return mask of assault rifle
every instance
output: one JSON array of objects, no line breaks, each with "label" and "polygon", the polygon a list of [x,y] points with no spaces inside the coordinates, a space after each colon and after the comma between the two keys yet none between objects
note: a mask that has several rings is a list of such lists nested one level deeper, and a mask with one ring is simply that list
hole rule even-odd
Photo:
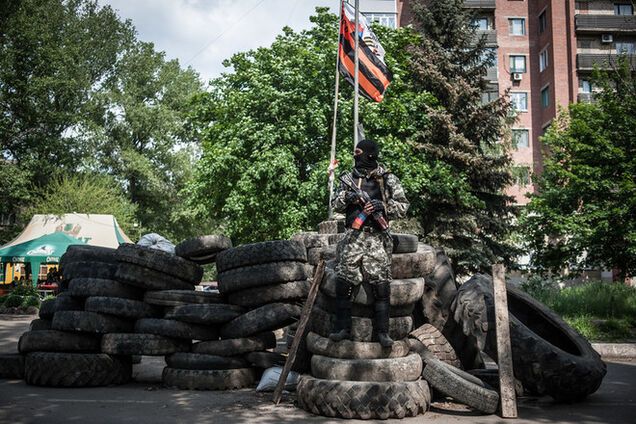
[{"label": "assault rifle", "polygon": [[[342,183],[356,194],[360,203],[364,205],[372,200],[368,193],[367,193],[356,186],[350,175],[346,175],[339,178]],[[371,214],[380,227],[383,232],[389,229],[389,225],[382,212],[376,211]],[[357,230],[361,229],[368,216],[363,209],[355,219],[352,225],[352,228]]]}]

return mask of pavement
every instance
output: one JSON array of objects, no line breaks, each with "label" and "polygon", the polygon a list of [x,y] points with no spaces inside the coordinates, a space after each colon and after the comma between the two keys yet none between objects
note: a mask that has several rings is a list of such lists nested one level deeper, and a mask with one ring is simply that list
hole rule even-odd
[{"label": "pavement", "polygon": [[[272,405],[272,393],[257,393],[252,389],[217,392],[189,391],[163,388],[160,384],[160,373],[163,366],[162,358],[144,357],[141,364],[135,366],[134,373],[137,382],[121,386],[94,388],[65,389],[28,386],[21,380],[0,380],[0,424],[41,423],[132,423],[136,424],[175,423],[288,423],[304,422],[313,423],[338,423],[355,420],[332,419],[315,416],[296,407],[294,394],[286,394],[279,406]],[[574,404],[556,404],[547,397],[540,398],[524,397],[518,399],[518,418],[514,423],[636,423],[636,361],[632,359],[607,360],[608,372],[599,390],[582,402]],[[427,421],[435,423],[502,423],[511,422],[496,415],[482,415],[462,405],[450,402],[435,403],[426,414],[402,420],[387,420],[386,423],[421,423]],[[3,315],[0,319],[0,352],[12,352],[21,333],[27,329],[31,317],[5,319]]]}]

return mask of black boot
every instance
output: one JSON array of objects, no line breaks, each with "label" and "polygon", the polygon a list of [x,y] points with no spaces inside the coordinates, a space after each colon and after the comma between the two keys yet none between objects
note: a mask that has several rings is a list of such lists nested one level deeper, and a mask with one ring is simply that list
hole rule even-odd
[{"label": "black boot", "polygon": [[344,279],[338,278],[336,282],[336,318],[333,331],[329,336],[330,340],[337,342],[347,339],[351,339],[351,330],[352,320],[351,316],[352,310],[351,301],[351,297],[353,289],[353,285]]},{"label": "black boot", "polygon": [[389,316],[390,294],[390,281],[379,281],[373,285],[375,300],[374,306],[375,312],[374,323],[379,343],[384,347],[391,347],[394,343],[389,334]]}]

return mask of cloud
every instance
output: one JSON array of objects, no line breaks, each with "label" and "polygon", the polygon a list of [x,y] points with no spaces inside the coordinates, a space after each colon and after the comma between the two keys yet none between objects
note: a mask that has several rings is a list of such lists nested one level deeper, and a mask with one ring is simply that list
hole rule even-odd
[{"label": "cloud", "polygon": [[270,45],[286,24],[297,31],[310,27],[309,16],[313,13],[316,6],[328,6],[336,13],[338,0],[244,0],[240,1],[230,0],[99,0],[100,5],[109,5],[116,10],[121,18],[131,20],[138,32],[138,38],[144,41],[153,42],[158,50],[164,50],[168,58],[177,58],[182,65],[192,66],[206,80],[218,76],[227,69],[222,66],[222,61],[239,52]]}]

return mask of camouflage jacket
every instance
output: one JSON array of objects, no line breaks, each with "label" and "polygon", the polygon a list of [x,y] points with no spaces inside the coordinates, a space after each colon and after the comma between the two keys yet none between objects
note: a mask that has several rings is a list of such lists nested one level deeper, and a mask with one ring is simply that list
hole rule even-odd
[{"label": "camouflage jacket", "polygon": [[[405,217],[410,204],[405,195],[404,190],[397,176],[380,166],[374,170],[368,176],[381,176],[384,182],[384,191],[386,200],[385,205],[386,214],[389,220],[404,218]],[[349,189],[341,183],[336,186],[332,204],[334,211],[342,213],[346,211],[347,205],[345,199]],[[340,175],[351,175],[354,180],[366,177],[367,175],[360,173],[355,167],[351,172],[346,172]]]}]

